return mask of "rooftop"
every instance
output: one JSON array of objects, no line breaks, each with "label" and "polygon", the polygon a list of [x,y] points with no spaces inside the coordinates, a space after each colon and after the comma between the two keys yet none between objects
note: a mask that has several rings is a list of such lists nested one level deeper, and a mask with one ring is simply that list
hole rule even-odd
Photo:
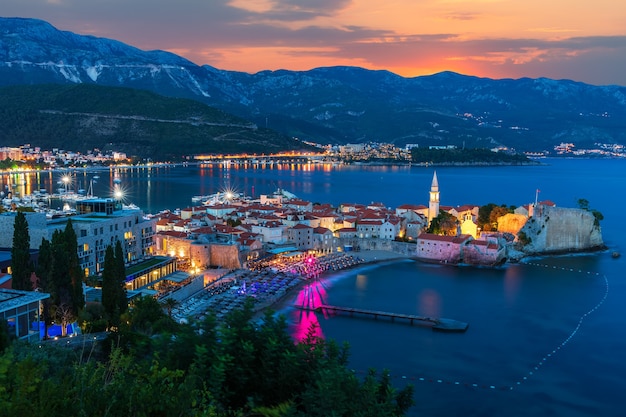
[{"label": "rooftop", "polygon": [[161,263],[169,260],[171,258],[160,256],[156,256],[145,261],[131,266],[126,269],[126,275],[128,276],[157,265]]},{"label": "rooftop", "polygon": [[24,291],[0,288],[0,313],[26,304],[43,300],[49,298],[50,294],[41,292],[29,291]]}]

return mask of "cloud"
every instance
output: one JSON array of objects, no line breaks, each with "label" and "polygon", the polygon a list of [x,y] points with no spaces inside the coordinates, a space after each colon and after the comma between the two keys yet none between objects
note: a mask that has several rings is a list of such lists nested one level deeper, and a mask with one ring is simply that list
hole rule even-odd
[{"label": "cloud", "polygon": [[466,13],[456,12],[454,13],[449,13],[444,16],[446,18],[452,20],[474,20],[478,18],[479,16],[477,13],[465,12]]},{"label": "cloud", "polygon": [[[102,0],[3,0],[3,15],[41,18],[63,30],[115,39],[146,50],[161,49],[176,53],[196,63],[251,72],[278,68],[303,69],[337,64],[362,66],[374,69],[386,69],[409,76],[445,70],[490,77],[559,76],[602,84],[600,77],[612,75],[611,81],[626,85],[626,39],[620,26],[611,31],[611,21],[621,21],[617,11],[595,32],[586,26],[584,32],[573,17],[574,11],[565,10],[555,19],[543,18],[532,10],[546,6],[533,1],[513,9],[509,2],[488,1],[469,4],[459,0],[392,0],[380,1],[352,0]],[[596,9],[587,7],[584,22],[591,22]],[[506,25],[507,18],[516,25],[514,30],[502,32]],[[595,33],[618,33],[614,36],[583,36]],[[539,18],[522,25],[516,23],[534,16]],[[556,9],[561,0],[555,0],[549,6]]]},{"label": "cloud", "polygon": [[244,10],[249,13],[248,20],[254,20],[279,21],[284,23],[302,21],[311,21],[318,17],[326,17],[331,16],[350,5],[354,1],[350,0],[317,0],[313,1],[285,0],[273,0],[252,2],[241,0],[235,0],[226,3],[231,7],[234,7],[240,10]]}]

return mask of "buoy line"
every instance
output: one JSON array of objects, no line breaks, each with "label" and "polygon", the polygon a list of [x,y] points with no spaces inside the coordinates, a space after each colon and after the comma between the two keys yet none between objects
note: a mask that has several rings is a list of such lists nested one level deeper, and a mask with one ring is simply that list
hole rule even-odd
[{"label": "buoy line", "polygon": [[[596,305],[586,312],[581,315],[575,327],[565,339],[550,352],[545,355],[542,359],[535,364],[527,374],[523,376],[520,380],[516,381],[514,385],[510,387],[511,390],[525,382],[534,375],[534,373],[559,351],[568,344],[580,329],[585,319],[599,308],[607,299],[609,291],[609,283],[606,275],[602,275],[605,283],[605,290],[603,295]],[[554,267],[552,268],[573,272],[575,270],[568,268],[562,268]],[[529,263],[528,265],[541,266],[548,267],[548,265],[536,264]],[[586,273],[590,275],[593,273],[588,270]],[[578,270],[579,273],[585,273],[581,270]],[[596,277],[600,275],[599,273],[595,273]]]},{"label": "buoy line", "polygon": [[[584,321],[589,315],[593,313],[604,303],[608,296],[609,290],[609,284],[607,276],[603,275],[605,286],[605,291],[601,298],[595,306],[580,316],[576,325],[566,338],[540,360],[530,367],[530,369],[526,374],[511,385],[501,384],[490,384],[443,379],[425,375],[415,376],[411,376],[395,374],[388,374],[392,378],[420,382],[454,386],[461,386],[476,389],[510,391],[526,382],[535,375],[546,362],[557,354],[561,349],[567,345],[580,329]],[[575,271],[571,268],[557,267],[552,268],[566,271],[584,273],[592,275],[600,276],[600,273],[595,273],[581,270]],[[528,263],[525,265],[549,268],[551,265],[534,263]],[[352,370],[353,373],[358,374],[368,375],[370,371],[362,371]]]}]

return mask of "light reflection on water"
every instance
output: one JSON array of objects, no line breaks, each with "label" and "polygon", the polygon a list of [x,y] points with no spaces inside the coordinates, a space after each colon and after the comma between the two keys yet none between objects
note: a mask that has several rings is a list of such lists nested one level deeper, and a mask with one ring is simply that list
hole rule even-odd
[{"label": "light reflection on water", "polygon": [[[405,262],[343,272],[315,283],[306,294],[298,293],[299,303],[324,303],[411,314],[441,316],[468,322],[470,326],[465,334],[436,333],[422,327],[338,316],[330,317],[310,311],[286,308],[285,312],[297,338],[305,336],[312,325],[318,325],[316,335],[351,343],[351,366],[358,371],[372,367],[391,370],[395,383],[416,383],[416,414],[433,416],[472,415],[608,417],[623,415],[623,394],[626,365],[626,316],[622,301],[626,298],[626,256],[612,260],[610,250],[623,253],[623,209],[626,205],[626,160],[557,160],[544,166],[526,167],[437,168],[442,204],[451,205],[497,203],[520,205],[534,201],[535,189],[541,189],[540,199],[550,199],[560,206],[574,207],[578,198],[588,199],[591,207],[604,213],[603,235],[610,252],[587,255],[539,258],[527,261],[542,265],[516,264],[499,269],[456,268]],[[237,167],[215,166],[121,170],[119,176],[133,202],[149,213],[190,206],[192,196],[216,193],[228,183],[247,195],[268,194],[281,187],[308,201],[333,204],[383,202],[387,207],[426,203],[434,168],[351,166],[340,167],[312,166],[300,170],[297,166]],[[0,174],[0,187],[23,193],[45,187],[50,193],[57,187],[58,173]],[[572,334],[580,321],[580,327],[565,346],[523,385],[513,391],[491,390],[489,386],[511,386]],[[109,194],[114,171],[96,172],[100,177],[93,192],[103,198]],[[592,309],[605,292],[605,275],[610,288],[605,302],[581,322],[580,317]],[[76,173],[77,184],[85,181],[96,173]],[[435,382],[419,382],[421,374]],[[488,387],[475,389],[473,383]]]}]

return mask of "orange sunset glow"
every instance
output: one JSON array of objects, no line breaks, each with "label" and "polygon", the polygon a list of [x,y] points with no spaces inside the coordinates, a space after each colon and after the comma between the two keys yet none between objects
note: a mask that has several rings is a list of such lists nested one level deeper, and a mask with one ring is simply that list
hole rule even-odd
[{"label": "orange sunset glow", "polygon": [[253,73],[264,70],[307,70],[315,67],[345,65],[389,71],[408,77],[451,71],[484,77],[498,78],[543,77],[575,80],[595,84],[626,84],[626,8],[614,0],[582,1],[576,0],[528,1],[494,0],[463,1],[459,0],[327,0],[307,1],[281,0],[188,0],[184,2],[157,0],[95,0],[87,2],[76,0],[4,0],[3,15],[38,18],[47,21],[59,29],[118,40],[144,50],[162,49],[182,56],[199,65],[206,64],[221,69]]}]

